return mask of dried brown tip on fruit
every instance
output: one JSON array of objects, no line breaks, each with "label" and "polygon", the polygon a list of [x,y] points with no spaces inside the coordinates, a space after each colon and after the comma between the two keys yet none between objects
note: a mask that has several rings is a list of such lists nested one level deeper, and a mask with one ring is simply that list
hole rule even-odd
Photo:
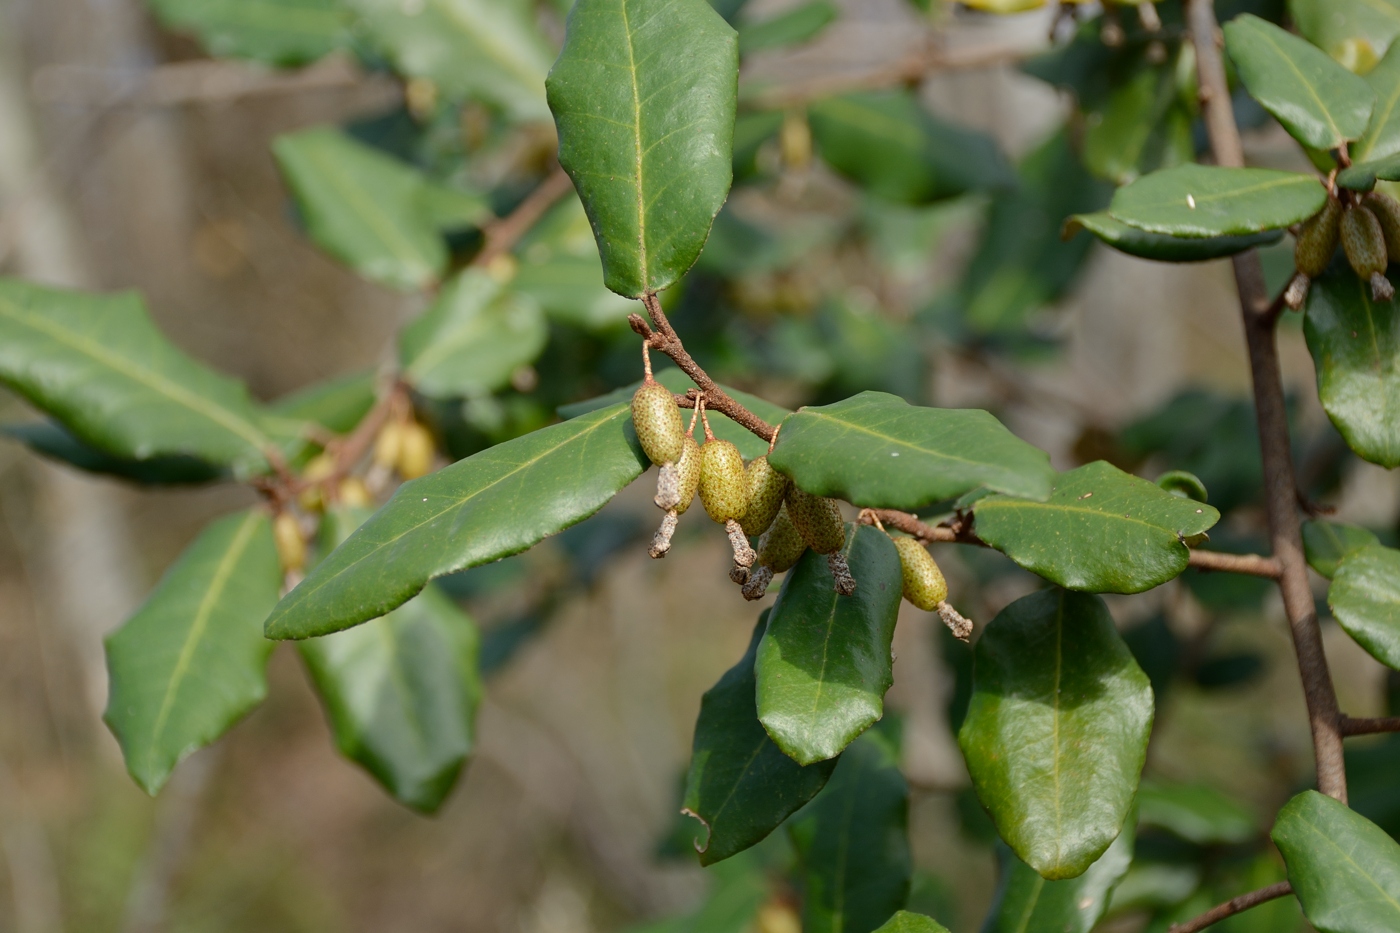
[{"label": "dried brown tip on fruit", "polygon": [[681,498],[680,480],[676,465],[672,463],[663,463],[660,468],[657,483],[657,491],[653,501],[657,507],[665,511],[676,510]]},{"label": "dried brown tip on fruit", "polygon": [[678,523],[678,514],[673,508],[667,512],[654,536],[648,554],[655,559],[664,558],[671,548],[672,539]]},{"label": "dried brown tip on fruit", "polygon": [[1286,306],[1294,311],[1301,311],[1307,298],[1310,288],[1311,280],[1309,276],[1299,271],[1293,278],[1285,291],[1283,299]]},{"label": "dried brown tip on fruit", "polygon": [[850,596],[856,592],[856,582],[852,575],[845,555],[838,550],[827,554],[828,565],[833,575],[835,590],[839,595]]},{"label": "dried brown tip on fruit", "polygon": [[750,574],[750,569],[735,563],[731,566],[729,573],[729,579],[734,583],[742,587],[748,581]]},{"label": "dried brown tip on fruit", "polygon": [[972,622],[961,614],[947,602],[943,601],[938,604],[936,611],[944,623],[955,637],[964,642],[968,642],[974,627]]},{"label": "dried brown tip on fruit", "polygon": [[747,569],[752,566],[756,558],[756,553],[750,545],[748,539],[739,523],[732,519],[724,523],[733,553],[735,566]]},{"label": "dried brown tip on fruit", "polygon": [[774,576],[772,568],[765,566],[759,566],[751,571],[747,582],[743,584],[742,594],[746,600],[753,601],[761,599],[765,596]]},{"label": "dried brown tip on fruit", "polygon": [[635,391],[631,404],[631,410],[634,428],[640,444],[650,460],[657,465],[677,462],[682,454],[685,434],[679,409],[671,392],[662,385],[648,379]]},{"label": "dried brown tip on fruit", "polygon": [[1384,274],[1377,272],[1370,277],[1370,284],[1373,300],[1378,301],[1390,301],[1394,296],[1395,292],[1393,286]]}]

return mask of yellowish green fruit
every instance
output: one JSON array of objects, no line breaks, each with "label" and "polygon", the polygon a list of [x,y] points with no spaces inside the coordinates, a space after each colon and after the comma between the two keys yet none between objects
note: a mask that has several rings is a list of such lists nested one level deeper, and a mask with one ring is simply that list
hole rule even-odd
[{"label": "yellowish green fruit", "polygon": [[679,409],[671,392],[661,385],[648,379],[637,390],[632,399],[631,408],[634,427],[643,450],[654,464],[676,463],[682,455],[685,435]]},{"label": "yellowish green fruit", "polygon": [[279,512],[273,522],[274,538],[282,569],[284,573],[298,572],[304,569],[307,555],[306,546],[298,521],[295,516],[288,512]]},{"label": "yellowish green fruit", "polygon": [[764,455],[756,458],[749,463],[746,469],[748,493],[748,503],[746,512],[740,523],[745,533],[751,537],[758,537],[772,524],[783,504],[790,482],[788,477],[774,469]]},{"label": "yellowish green fruit", "polygon": [[323,453],[310,460],[302,471],[302,480],[309,484],[298,494],[298,504],[307,512],[321,511],[325,505],[321,482],[333,475],[336,469],[334,459],[327,454]]},{"label": "yellowish green fruit", "polygon": [[1368,280],[1377,273],[1384,274],[1388,263],[1385,237],[1377,216],[1364,206],[1350,206],[1343,213],[1341,224],[1341,239],[1347,257],[1355,272],[1364,280]]},{"label": "yellowish green fruit", "polygon": [[946,600],[948,592],[946,581],[940,569],[926,548],[917,540],[911,537],[896,537],[892,539],[900,556],[904,598],[919,608],[928,611],[935,611],[940,603]]},{"label": "yellowish green fruit", "polygon": [[699,487],[700,477],[701,448],[691,435],[684,436],[682,452],[675,465],[679,487],[679,501],[674,507],[677,514],[684,514],[692,502]]},{"label": "yellowish green fruit", "polygon": [[387,470],[393,468],[398,461],[402,437],[402,427],[400,423],[391,421],[383,426],[376,437],[372,456],[373,464]]},{"label": "yellowish green fruit", "polygon": [[835,500],[809,494],[791,485],[786,499],[789,516],[800,535],[814,551],[824,554],[830,554],[841,549],[845,542],[845,528],[838,505]]},{"label": "yellowish green fruit", "polygon": [[1342,212],[1340,202],[1334,197],[1329,196],[1324,207],[1301,225],[1295,245],[1295,265],[1298,271],[1312,278],[1319,276],[1325,271],[1338,245]]},{"label": "yellowish green fruit", "polygon": [[337,492],[340,503],[346,506],[360,508],[369,507],[372,503],[372,496],[362,480],[357,477],[348,477],[340,485]]},{"label": "yellowish green fruit", "polygon": [[785,506],[780,506],[777,516],[759,540],[757,559],[758,564],[769,568],[776,573],[784,572],[795,565],[807,548],[807,544],[791,521]]},{"label": "yellowish green fruit", "polygon": [[431,432],[424,426],[416,422],[408,422],[401,426],[400,447],[397,460],[397,470],[404,479],[411,480],[427,474],[432,468],[435,445]]},{"label": "yellowish green fruit", "polygon": [[1387,249],[1388,257],[1400,257],[1400,201],[1382,192],[1374,191],[1365,196],[1363,203],[1376,217],[1381,227]]},{"label": "yellowish green fruit", "polygon": [[699,494],[706,511],[713,520],[720,523],[741,520],[746,512],[748,496],[747,479],[741,454],[735,445],[728,441],[709,439],[700,447]]}]

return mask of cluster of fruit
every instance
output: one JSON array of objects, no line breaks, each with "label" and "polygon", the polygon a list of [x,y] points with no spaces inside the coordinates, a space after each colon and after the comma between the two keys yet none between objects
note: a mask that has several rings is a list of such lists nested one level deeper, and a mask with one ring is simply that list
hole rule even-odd
[{"label": "cluster of fruit", "polygon": [[1295,248],[1296,275],[1285,294],[1285,302],[1295,310],[1300,309],[1305,301],[1311,280],[1322,274],[1330,263],[1339,243],[1356,274],[1369,283],[1374,301],[1389,301],[1395,292],[1385,273],[1391,256],[1400,257],[1400,202],[1381,192],[1373,191],[1363,195],[1349,191],[1333,190],[1321,210],[1302,224],[1298,231]]}]

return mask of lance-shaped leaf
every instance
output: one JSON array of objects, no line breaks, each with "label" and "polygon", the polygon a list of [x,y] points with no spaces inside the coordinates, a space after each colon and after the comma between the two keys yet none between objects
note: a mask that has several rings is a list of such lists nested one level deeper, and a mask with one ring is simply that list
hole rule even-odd
[{"label": "lance-shaped leaf", "polygon": [[[1366,80],[1376,95],[1376,102],[1366,134],[1349,148],[1353,163],[1367,163],[1400,155],[1400,45],[1392,44],[1385,56],[1366,76]],[[1400,3],[1394,7],[1395,23],[1400,28]]]},{"label": "lance-shaped leaf", "polygon": [[1347,70],[1314,45],[1253,14],[1243,14],[1224,26],[1226,48],[1239,76],[1252,97],[1277,118],[1297,141],[1317,149],[1334,149],[1365,134],[1377,96],[1365,80]]},{"label": "lance-shaped leaf", "polygon": [[802,867],[804,933],[866,933],[876,929],[904,905],[910,885],[911,859],[907,835],[908,787],[898,768],[898,754],[889,739],[874,730],[854,742],[839,761],[830,781],[820,794],[787,824]]},{"label": "lance-shaped leaf", "polygon": [[358,424],[374,405],[377,397],[377,378],[374,370],[366,370],[313,385],[284,396],[268,405],[270,416],[287,419],[298,424],[312,422],[334,433],[348,433]]},{"label": "lance-shaped leaf", "polygon": [[1310,289],[1303,331],[1317,371],[1318,391],[1323,407],[1352,450],[1365,459],[1389,468],[1400,466],[1400,314],[1394,301],[1379,303],[1373,300],[1370,289],[1340,260],[1314,282]]},{"label": "lance-shaped leaf", "polygon": [[826,556],[809,550],[787,575],[758,648],[755,666],[757,710],[761,723],[783,752],[802,765],[833,758],[883,715],[883,696],[892,684],[890,648],[902,590],[899,556],[888,536],[872,526],[848,526],[844,553],[858,585],[854,596],[836,595]]},{"label": "lance-shaped leaf", "polygon": [[1159,827],[1197,845],[1241,844],[1255,837],[1260,830],[1251,810],[1209,785],[1144,782],[1138,792],[1138,820],[1140,824]]},{"label": "lance-shaped leaf", "polygon": [[1033,499],[1047,498],[1054,475],[1047,454],[1016,437],[988,412],[971,409],[941,409],[911,406],[895,395],[868,391],[831,405],[804,408],[785,419],[770,461],[774,467],[792,477],[799,487],[814,494],[841,498],[862,507],[912,510],[983,487]]},{"label": "lance-shaped leaf", "polygon": [[1134,848],[1134,827],[1129,822],[1107,850],[1082,874],[1075,878],[1048,881],[1004,847],[997,847],[1000,874],[994,903],[982,929],[983,933],[1089,933],[1106,911],[1110,896],[1127,872],[1132,861]]},{"label": "lance-shaped leaf", "polygon": [[232,465],[241,474],[267,469],[265,451],[274,446],[274,438],[242,384],[200,364],[169,343],[155,327],[137,294],[95,295],[38,286],[0,278],[0,381],[55,417],[80,440],[115,456],[140,460],[169,455],[186,455],[217,465]]},{"label": "lance-shaped leaf", "polygon": [[889,920],[877,929],[875,933],[948,933],[947,929],[931,917],[905,910],[899,910]]},{"label": "lance-shaped leaf", "polygon": [[577,197],[571,196],[559,204],[523,238],[516,253],[521,263],[510,287],[533,298],[551,318],[590,330],[603,330],[619,326],[637,308],[633,302],[614,293],[605,286],[598,251],[587,216]]},{"label": "lance-shaped leaf", "polygon": [[346,44],[350,37],[351,15],[339,0],[150,0],[150,6],[167,29],[192,31],[212,56],[246,58],[281,66],[292,66],[310,62]]},{"label": "lance-shaped leaf", "polygon": [[320,564],[282,600],[267,621],[268,637],[283,639],[325,635],[373,619],[403,604],[434,578],[515,554],[595,513],[649,465],[632,429],[628,405],[616,405],[500,444],[399,488],[393,498]]},{"label": "lance-shaped leaf", "polygon": [[1115,219],[1150,232],[1184,237],[1213,237],[1247,235],[1288,226],[1314,215],[1324,205],[1327,191],[1315,176],[1266,169],[1221,167],[1187,164],[1147,175],[1116,191],[1108,211]]},{"label": "lance-shaped leaf", "polygon": [[1003,838],[1022,860],[1049,881],[1079,876],[1102,855],[1124,827],[1143,765],[1153,716],[1153,695],[1149,682],[1120,636],[1101,598],[1051,588],[1023,598],[1008,606],[991,622],[975,647],[973,695],[958,737],[978,796]]},{"label": "lance-shaped leaf", "polygon": [[[362,765],[399,801],[422,812],[434,812],[447,797],[474,745],[474,714],[481,690],[477,664],[479,638],[472,620],[437,586],[430,584],[417,596],[390,613],[355,629],[301,642],[298,646],[324,705],[337,745],[344,755]],[[327,512],[320,533],[327,548],[342,540],[369,515],[367,509]]]},{"label": "lance-shaped leaf", "polygon": [[623,296],[634,297],[666,288],[680,278],[698,258],[714,218],[727,197],[732,178],[732,140],[736,106],[738,59],[736,33],[705,0],[578,0],[570,14],[563,49],[547,80],[548,100],[558,128],[560,162],[573,179],[596,234],[607,286]]},{"label": "lance-shaped leaf", "polygon": [[120,743],[130,774],[145,791],[155,795],[180,760],[218,738],[266,695],[266,661],[274,644],[263,637],[262,623],[277,600],[282,575],[269,519],[261,510],[254,510],[222,519],[208,527],[169,570],[143,606],[105,641],[111,692],[104,718]]},{"label": "lance-shaped leaf", "polygon": [[759,22],[746,23],[739,27],[738,39],[740,52],[745,55],[766,49],[793,45],[813,39],[838,17],[839,10],[831,0],[811,0],[785,12]]},{"label": "lance-shaped leaf", "polygon": [[537,303],[507,288],[481,269],[467,268],[442,290],[435,302],[424,314],[400,332],[399,357],[406,381],[423,394],[437,398],[468,397],[490,393],[508,384],[514,370],[533,361],[543,349],[548,337],[548,326]]},{"label": "lance-shaped leaf", "polygon": [[113,456],[84,443],[56,422],[43,421],[0,426],[0,432],[21,442],[37,453],[85,471],[117,477],[144,485],[181,485],[206,483],[229,478],[229,471],[193,457],[174,455],[138,460]]},{"label": "lance-shaped leaf", "polygon": [[1321,933],[1371,933],[1375,931],[1400,929],[1400,845],[1373,823],[1341,803],[1310,789],[1292,799],[1280,812],[1271,835],[1287,864],[1289,880],[1308,920]]},{"label": "lance-shaped leaf", "polygon": [[1066,238],[1072,237],[1082,230],[1087,230],[1107,245],[1126,254],[1150,260],[1179,263],[1207,261],[1229,256],[1251,249],[1272,244],[1282,239],[1282,231],[1271,231],[1243,236],[1215,237],[1206,238],[1182,237],[1151,233],[1115,220],[1107,211],[1075,215],[1066,222],[1063,233]]},{"label": "lance-shaped leaf", "polygon": [[686,785],[683,811],[701,821],[707,829],[707,838],[695,842],[703,866],[719,862],[763,840],[789,816],[823,788],[836,765],[836,758],[803,767],[784,754],[767,734],[758,719],[754,667],[757,648],[770,616],[766,610],[759,618],[745,656],[704,695],[694,737],[691,762]]},{"label": "lance-shaped leaf", "polygon": [[1337,569],[1328,593],[1328,602],[1336,619],[1347,632],[1373,656],[1391,668],[1400,669],[1400,551],[1374,544],[1346,556]]},{"label": "lance-shaped leaf", "polygon": [[1312,569],[1329,580],[1333,578],[1341,562],[1352,554],[1372,545],[1380,543],[1378,537],[1368,529],[1356,525],[1318,521],[1308,521],[1303,524],[1302,533],[1306,558]]},{"label": "lance-shaped leaf", "polygon": [[1124,472],[1101,460],[1058,476],[1048,502],[1037,502],[998,495],[979,500],[975,505],[975,530],[979,537],[1024,568],[1069,589],[1094,592],[1133,593],[1145,591],[1179,575],[1189,565],[1189,551],[1183,540],[1206,531],[1219,520],[1219,512],[1210,505],[1170,494],[1154,484]]}]

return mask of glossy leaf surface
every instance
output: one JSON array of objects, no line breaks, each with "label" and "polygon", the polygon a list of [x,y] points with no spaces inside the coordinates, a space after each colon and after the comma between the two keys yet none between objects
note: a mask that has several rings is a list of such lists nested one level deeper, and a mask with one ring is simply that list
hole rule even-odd
[{"label": "glossy leaf surface", "polygon": [[231,465],[242,474],[267,468],[264,452],[275,440],[242,384],[186,356],[156,329],[140,297],[133,293],[97,295],[43,287],[0,278],[0,380],[57,419],[80,440],[115,456],[140,460],[169,455],[187,455],[218,465]]},{"label": "glossy leaf surface", "polygon": [[548,337],[548,325],[537,303],[507,288],[481,269],[468,268],[445,286],[431,307],[399,333],[399,359],[406,381],[423,394],[437,398],[469,397],[487,394],[508,384],[514,370],[533,361],[543,349]]},{"label": "glossy leaf surface", "polygon": [[208,527],[172,566],[142,607],[105,641],[111,692],[104,718],[120,743],[130,774],[147,793],[156,794],[180,760],[215,740],[264,698],[267,688],[265,668],[273,643],[263,638],[262,623],[277,600],[282,574],[268,516],[259,509],[223,518]]},{"label": "glossy leaf surface", "polygon": [[803,933],[867,933],[878,928],[904,905],[910,884],[911,860],[907,836],[908,788],[898,768],[897,751],[884,735],[874,730],[855,741],[839,761],[830,781],[820,794],[789,822],[791,836],[803,868]]},{"label": "glossy leaf surface", "polygon": [[1326,412],[1351,449],[1365,459],[1391,469],[1400,464],[1400,314],[1395,301],[1374,302],[1367,284],[1362,282],[1345,263],[1338,261],[1321,277],[1311,283],[1303,331],[1316,368],[1319,397]]},{"label": "glossy leaf surface", "polygon": [[573,179],[595,231],[607,286],[627,298],[664,289],[680,278],[698,258],[714,218],[727,197],[732,177],[732,141],[736,104],[738,60],[736,32],[703,0],[578,0],[570,14],[564,47],[547,81],[549,103],[559,132],[559,161]]},{"label": "glossy leaf surface", "polygon": [[1331,150],[1366,133],[1375,101],[1375,93],[1365,80],[1342,67],[1318,47],[1253,14],[1243,14],[1223,27],[1227,51],[1250,95],[1275,117],[1296,140],[1315,149]]},{"label": "glossy leaf surface", "polygon": [[1150,232],[1185,237],[1213,237],[1247,235],[1291,225],[1314,215],[1325,203],[1326,190],[1315,176],[1257,168],[1231,168],[1189,164],[1147,175],[1116,192],[1108,211],[1115,219]]},{"label": "glossy leaf surface", "polygon": [[826,556],[808,550],[786,578],[771,613],[767,629],[758,647],[755,666],[757,710],[761,723],[783,752],[803,765],[835,757],[884,713],[883,698],[892,683],[890,647],[902,592],[902,579],[898,553],[887,535],[871,526],[848,526],[844,552],[858,585],[854,596],[836,595]]},{"label": "glossy leaf surface", "polygon": [[1384,158],[1367,162],[1357,162],[1338,173],[1336,180],[1340,187],[1363,192],[1371,191],[1379,180],[1395,181],[1400,179],[1400,154],[1394,154]]},{"label": "glossy leaf surface", "polygon": [[1388,54],[1386,50],[1400,30],[1400,0],[1288,0],[1288,8],[1300,33],[1309,40],[1337,58],[1350,61],[1355,65],[1361,64],[1360,57],[1368,51],[1374,55]]},{"label": "glossy leaf surface", "polygon": [[1097,596],[1050,589],[1022,598],[1004,609],[988,626],[975,647],[973,694],[958,738],[979,798],[1002,836],[1020,858],[1048,880],[1074,878],[1087,870],[1118,836],[1129,813],[1145,758],[1154,705],[1151,685],[1119,635],[1103,601]]},{"label": "glossy leaf surface", "polygon": [[1104,914],[1111,894],[1128,870],[1133,857],[1134,837],[1133,827],[1129,825],[1084,873],[1075,878],[1048,881],[1009,851],[998,845],[1000,874],[995,901],[982,928],[983,933],[1089,933]]},{"label": "glossy leaf surface", "polygon": [[1347,632],[1373,656],[1391,668],[1400,669],[1400,551],[1375,544],[1350,554],[1341,561],[1328,592],[1328,602],[1336,619]]},{"label": "glossy leaf surface", "polygon": [[976,535],[1026,569],[1067,588],[1092,592],[1133,593],[1145,591],[1179,575],[1189,565],[1189,551],[1182,539],[1205,532],[1220,519],[1214,507],[1168,493],[1157,486],[1100,460],[1058,476],[1048,502],[1038,502],[998,495],[981,499],[974,505]]},{"label": "glossy leaf surface", "polygon": [[149,4],[166,28],[194,33],[211,56],[245,58],[282,66],[297,65],[312,61],[346,44],[350,34],[351,16],[339,0],[150,0]]},{"label": "glossy leaf surface", "polygon": [[1368,529],[1356,525],[1319,521],[1308,521],[1303,524],[1302,533],[1306,558],[1312,569],[1329,580],[1333,578],[1342,560],[1367,546],[1380,543],[1376,535]]},{"label": "glossy leaf surface", "polygon": [[1152,233],[1118,221],[1107,212],[1074,215],[1066,223],[1063,234],[1068,238],[1085,229],[1110,247],[1129,255],[1151,260],[1180,263],[1213,260],[1276,242],[1282,238],[1282,231],[1271,231],[1243,236],[1213,237],[1205,238],[1181,237]]},{"label": "glossy leaf surface", "polygon": [[1400,929],[1400,844],[1371,822],[1339,802],[1310,789],[1296,796],[1280,812],[1271,835],[1288,866],[1288,877],[1308,919],[1320,933],[1370,933],[1374,931]]},{"label": "glossy leaf surface", "polygon": [[696,728],[684,799],[684,811],[704,823],[708,837],[695,840],[701,864],[708,865],[726,859],[760,841],[823,788],[837,763],[835,759],[802,766],[783,753],[767,734],[757,716],[754,664],[759,642],[765,630],[770,612],[765,611],[758,621],[745,656],[704,695]]},{"label": "glossy leaf surface", "polygon": [[0,425],[0,433],[19,441],[39,454],[88,472],[112,476],[145,485],[176,485],[199,484],[230,478],[227,470],[193,457],[175,455],[156,457],[143,460],[116,457],[84,443],[56,422],[42,421],[19,424]]},{"label": "glossy leaf surface", "polygon": [[800,488],[813,494],[841,498],[861,507],[914,509],[982,487],[1034,499],[1048,498],[1053,475],[1047,454],[1016,437],[988,412],[971,409],[942,409],[911,406],[895,395],[868,391],[831,405],[807,407],[786,418],[769,462],[793,478]]},{"label": "glossy leaf surface", "polygon": [[306,638],[338,631],[380,616],[407,601],[435,577],[515,554],[595,513],[620,490],[639,476],[649,463],[634,436],[628,405],[617,405],[502,443],[399,488],[394,497],[287,595],[267,620],[267,633],[271,638]]}]

